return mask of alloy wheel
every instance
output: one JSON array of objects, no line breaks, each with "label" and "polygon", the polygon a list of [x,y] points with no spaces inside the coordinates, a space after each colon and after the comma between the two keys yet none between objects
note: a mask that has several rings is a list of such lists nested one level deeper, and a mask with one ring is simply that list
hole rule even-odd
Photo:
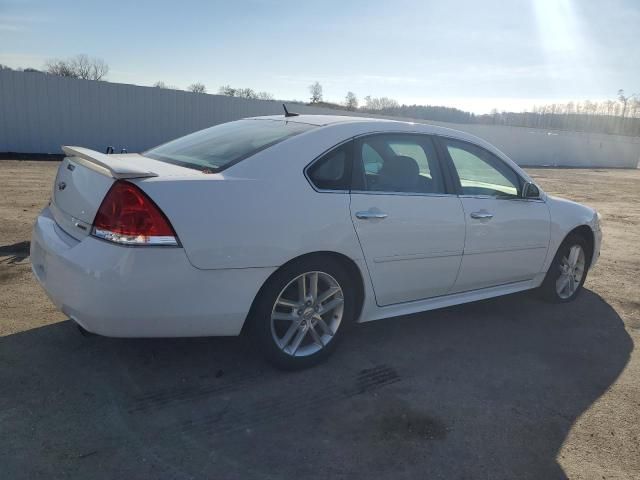
[{"label": "alloy wheel", "polygon": [[291,280],[279,294],[272,309],[271,318],[271,331],[273,339],[280,350],[288,355],[299,357],[312,355],[325,347],[331,342],[342,322],[344,307],[344,294],[341,287],[334,277],[324,272],[318,271],[304,273]]},{"label": "alloy wheel", "polygon": [[569,250],[568,254],[561,259],[560,264],[560,275],[556,281],[556,292],[561,299],[566,299],[570,297],[576,292],[580,285],[585,272],[586,260],[585,254],[583,248],[579,245],[573,245]]}]

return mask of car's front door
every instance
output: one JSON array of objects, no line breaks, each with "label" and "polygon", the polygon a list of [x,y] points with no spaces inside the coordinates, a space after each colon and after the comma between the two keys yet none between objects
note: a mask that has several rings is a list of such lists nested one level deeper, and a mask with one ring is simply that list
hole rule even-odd
[{"label": "car's front door", "polygon": [[464,253],[459,274],[452,293],[478,289],[531,279],[542,270],[549,243],[550,231],[550,217],[547,205],[541,199],[523,199],[521,193],[524,183],[518,174],[505,162],[490,152],[476,145],[448,138],[438,137],[443,152],[452,166],[454,180],[458,186],[467,225]]},{"label": "car's front door", "polygon": [[354,147],[354,175],[351,196],[351,216],[363,251],[373,284],[377,303],[381,306],[423,299],[448,293],[452,287],[459,269],[464,246],[465,222],[460,199],[447,186],[441,165],[430,137],[423,135],[389,134],[377,134],[356,139]]}]

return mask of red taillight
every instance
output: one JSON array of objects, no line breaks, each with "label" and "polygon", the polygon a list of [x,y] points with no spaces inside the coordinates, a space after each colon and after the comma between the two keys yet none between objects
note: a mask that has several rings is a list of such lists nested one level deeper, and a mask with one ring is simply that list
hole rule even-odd
[{"label": "red taillight", "polygon": [[94,220],[92,234],[97,237],[117,243],[132,245],[178,245],[177,237],[168,220],[153,201],[141,190],[133,184],[125,181],[116,181],[107,193],[100,206]]}]

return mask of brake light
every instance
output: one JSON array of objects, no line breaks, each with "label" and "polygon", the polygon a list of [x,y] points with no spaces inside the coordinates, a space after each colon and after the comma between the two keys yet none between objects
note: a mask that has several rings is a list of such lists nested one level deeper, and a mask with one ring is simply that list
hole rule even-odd
[{"label": "brake light", "polygon": [[93,222],[92,235],[102,239],[121,244],[132,245],[155,245],[178,246],[178,239],[169,221],[154,202],[137,186],[129,182],[120,180],[115,182],[107,193],[100,206]]}]

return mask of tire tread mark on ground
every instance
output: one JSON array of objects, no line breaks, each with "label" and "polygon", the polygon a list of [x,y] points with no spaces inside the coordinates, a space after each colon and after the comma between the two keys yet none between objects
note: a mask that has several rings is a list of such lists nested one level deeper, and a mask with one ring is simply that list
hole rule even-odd
[{"label": "tire tread mark on ground", "polygon": [[[357,376],[355,384],[346,388],[337,385],[326,388],[319,392],[302,392],[297,395],[289,395],[285,398],[271,398],[255,402],[242,410],[229,413],[225,411],[178,423],[170,429],[175,432],[176,427],[180,434],[205,434],[210,437],[217,438],[249,429],[261,425],[294,417],[300,414],[306,414],[310,411],[327,403],[360,395],[397,382],[402,380],[394,369],[384,364],[373,368],[360,371]],[[301,404],[306,408],[300,409]]]},{"label": "tire tread mark on ground", "polygon": [[137,413],[164,407],[169,407],[181,403],[187,402],[211,395],[233,391],[238,389],[258,378],[264,378],[264,373],[251,373],[253,374],[244,375],[233,378],[222,383],[218,383],[196,387],[192,386],[172,388],[167,389],[140,395],[134,398],[133,404],[128,411],[130,413]]}]

